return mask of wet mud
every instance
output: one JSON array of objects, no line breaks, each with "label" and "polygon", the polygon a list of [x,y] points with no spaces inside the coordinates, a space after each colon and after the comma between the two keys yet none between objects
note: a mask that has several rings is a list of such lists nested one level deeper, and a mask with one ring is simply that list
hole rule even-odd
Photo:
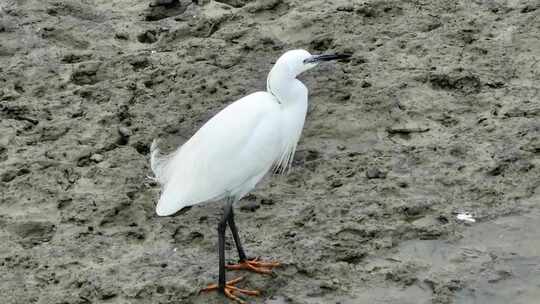
[{"label": "wet mud", "polygon": [[[313,53],[348,52],[353,56],[344,63],[322,65],[300,77],[310,90],[310,105],[304,131],[289,175],[268,177],[255,191],[238,204],[236,219],[248,254],[283,262],[273,276],[228,272],[228,277],[247,276],[241,287],[264,290],[262,297],[246,299],[252,303],[538,303],[540,280],[540,62],[540,6],[538,1],[322,1],[270,0],[177,1],[165,6],[149,7],[150,1],[68,1],[4,0],[0,2],[0,293],[5,304],[167,303],[224,303],[216,294],[199,294],[199,289],[217,280],[217,222],[222,210],[220,201],[196,206],[171,217],[156,217],[154,210],[160,188],[149,179],[149,148],[153,138],[160,138],[162,147],[172,149],[190,137],[204,122],[228,104],[249,93],[265,89],[266,76],[276,58],[288,49],[304,48]],[[228,261],[237,260],[231,237],[226,243]],[[456,215],[468,211],[477,222],[459,221]]]}]

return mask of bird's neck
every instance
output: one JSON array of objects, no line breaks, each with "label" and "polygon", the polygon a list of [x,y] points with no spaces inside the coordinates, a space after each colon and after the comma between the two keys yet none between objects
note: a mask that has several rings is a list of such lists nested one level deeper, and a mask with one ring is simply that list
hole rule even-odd
[{"label": "bird's neck", "polygon": [[279,103],[285,106],[289,105],[294,104],[303,99],[303,95],[308,92],[304,92],[305,86],[298,80],[297,80],[295,75],[291,75],[287,69],[278,68],[274,67],[269,74],[267,80],[267,92],[275,96]]}]

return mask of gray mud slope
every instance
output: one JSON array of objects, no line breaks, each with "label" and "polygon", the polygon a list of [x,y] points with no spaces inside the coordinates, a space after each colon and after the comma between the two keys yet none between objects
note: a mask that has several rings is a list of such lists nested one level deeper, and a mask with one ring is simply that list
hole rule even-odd
[{"label": "gray mud slope", "polygon": [[[215,294],[198,295],[198,289],[217,279],[216,223],[221,209],[217,202],[196,206],[173,217],[158,218],[153,211],[160,189],[149,180],[149,143],[158,136],[165,147],[174,147],[192,135],[212,115],[241,96],[265,88],[266,75],[277,57],[290,48],[305,48],[314,53],[352,52],[352,60],[336,64],[325,64],[301,77],[310,89],[310,110],[291,173],[268,179],[238,206],[237,221],[249,255],[277,259],[284,263],[274,277],[249,274],[240,286],[265,290],[254,303],[537,303],[540,287],[540,98],[540,5],[538,1],[312,1],[290,0],[252,1],[183,1],[174,7],[149,10],[147,1],[66,1],[0,1],[0,291],[2,303],[82,304],[87,303],[223,303]],[[478,222],[468,225],[456,220],[456,212],[472,212]],[[235,261],[234,244],[227,240],[228,260]]]}]

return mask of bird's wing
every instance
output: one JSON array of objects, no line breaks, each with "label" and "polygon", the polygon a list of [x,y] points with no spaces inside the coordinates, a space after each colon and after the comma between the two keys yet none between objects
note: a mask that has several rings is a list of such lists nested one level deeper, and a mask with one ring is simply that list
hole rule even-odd
[{"label": "bird's wing", "polygon": [[163,185],[162,193],[156,211],[160,215],[170,215],[184,207],[228,195],[236,195],[247,192],[252,189],[241,189],[249,185],[254,178],[260,178],[265,174],[280,155],[281,144],[280,113],[280,106],[275,100],[273,96],[265,92],[257,92],[241,99],[230,105],[210,119],[201,129],[169,158],[159,163],[159,179]]}]

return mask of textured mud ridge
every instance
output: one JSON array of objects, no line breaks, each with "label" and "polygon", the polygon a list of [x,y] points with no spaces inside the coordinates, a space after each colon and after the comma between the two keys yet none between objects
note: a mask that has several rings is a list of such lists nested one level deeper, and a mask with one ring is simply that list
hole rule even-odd
[{"label": "textured mud ridge", "polygon": [[[149,143],[158,136],[164,145],[172,148],[190,137],[202,123],[226,105],[251,91],[265,89],[266,75],[275,59],[288,48],[305,48],[314,53],[352,52],[349,62],[323,65],[301,77],[310,89],[310,110],[292,170],[289,175],[269,178],[238,206],[237,220],[248,254],[281,260],[284,264],[273,277],[248,274],[242,287],[265,290],[256,303],[536,303],[540,282],[540,209],[540,7],[537,1],[358,1],[182,1],[168,7],[148,8],[148,1],[5,1],[0,2],[0,290],[3,303],[83,304],[92,303],[223,303],[215,294],[199,295],[198,289],[217,279],[216,223],[220,213],[220,203],[199,205],[168,218],[158,218],[153,212],[159,189],[147,178]],[[468,224],[455,220],[458,212],[471,212],[478,222]],[[234,244],[227,240],[227,259],[235,260]]]}]

